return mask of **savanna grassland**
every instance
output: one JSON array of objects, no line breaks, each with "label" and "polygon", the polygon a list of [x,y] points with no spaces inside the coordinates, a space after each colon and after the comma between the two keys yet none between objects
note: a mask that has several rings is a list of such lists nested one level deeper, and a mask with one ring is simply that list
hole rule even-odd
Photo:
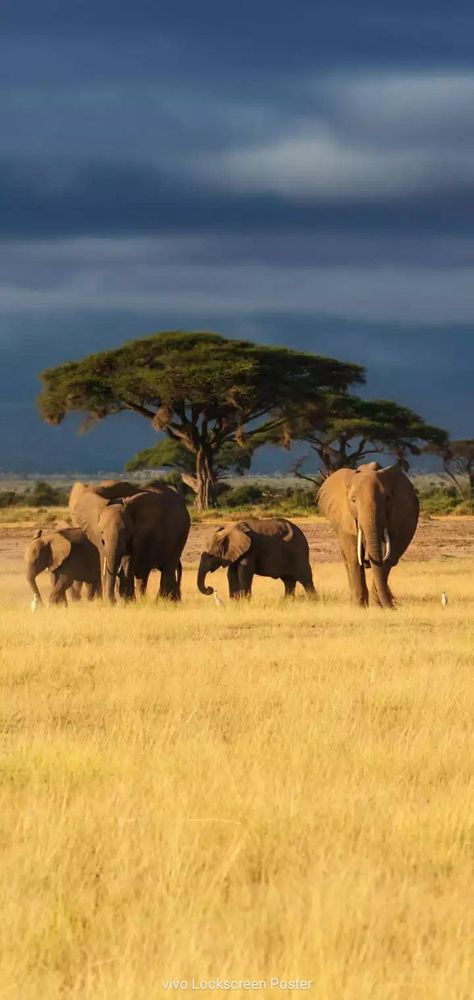
[{"label": "savanna grassland", "polygon": [[[163,980],[306,978],[314,981],[308,994],[322,1000],[470,998],[474,992],[472,880],[474,851],[474,756],[473,737],[474,558],[440,558],[426,562],[404,561],[392,576],[399,604],[397,612],[351,609],[341,564],[329,561],[314,569],[321,600],[282,603],[279,583],[256,579],[253,603],[219,607],[196,592],[192,565],[186,566],[182,607],[155,606],[151,598],[133,607],[74,606],[31,613],[20,563],[9,559],[0,580],[1,674],[1,851],[0,994],[3,998],[72,997],[141,1000],[168,995]],[[225,577],[215,575],[220,595],[225,598]],[[447,609],[439,604],[443,588],[450,594]]]}]

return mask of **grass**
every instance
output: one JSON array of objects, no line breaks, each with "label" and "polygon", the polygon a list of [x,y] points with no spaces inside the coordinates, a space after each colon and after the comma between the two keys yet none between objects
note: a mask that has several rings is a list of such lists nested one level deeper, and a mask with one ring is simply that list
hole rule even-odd
[{"label": "grass", "polygon": [[[474,920],[468,896],[472,890],[474,770],[472,676],[474,565],[470,559],[437,563],[403,563],[392,575],[400,606],[396,613],[360,612],[349,607],[341,566],[327,564],[316,570],[321,600],[282,603],[279,583],[257,579],[253,603],[221,607],[196,593],[193,572],[185,571],[182,607],[156,607],[151,599],[132,607],[74,606],[31,614],[25,583],[19,573],[4,574],[0,582],[1,736],[0,996],[27,999],[64,997],[145,1000],[166,995],[163,979],[306,977],[315,983],[308,994],[323,1000],[423,998],[442,1000],[472,997]],[[215,576],[221,598],[225,597],[225,576]],[[442,588],[449,592],[448,609],[438,603]]]},{"label": "grass", "polygon": [[9,507],[0,508],[0,525],[16,527],[31,523],[42,526],[54,525],[57,520],[68,520],[70,516],[68,508],[56,506],[48,507],[14,506]]}]

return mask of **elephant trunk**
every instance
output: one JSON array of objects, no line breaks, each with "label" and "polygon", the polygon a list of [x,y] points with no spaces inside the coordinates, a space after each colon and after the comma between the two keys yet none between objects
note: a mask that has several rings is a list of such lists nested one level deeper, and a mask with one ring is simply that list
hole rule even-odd
[{"label": "elephant trunk", "polygon": [[30,564],[27,568],[27,580],[30,586],[33,593],[38,600],[39,604],[43,603],[36,581],[37,572],[35,567]]},{"label": "elephant trunk", "polygon": [[104,589],[107,600],[114,602],[115,598],[115,591],[116,579],[120,566],[120,558],[116,542],[112,540],[106,542],[103,555],[103,564],[102,568]]},{"label": "elephant trunk", "polygon": [[116,575],[108,570],[107,564],[103,561],[106,567],[105,576],[105,593],[106,599],[110,602],[115,602],[115,593]]},{"label": "elephant trunk", "polygon": [[390,558],[391,550],[389,535],[386,527],[382,522],[376,510],[362,526],[362,531],[365,541],[365,555],[369,562],[372,573],[374,586],[381,606],[387,608],[393,608],[393,600],[388,587],[386,564]]},{"label": "elephant trunk", "polygon": [[197,586],[200,592],[201,593],[206,596],[211,596],[215,589],[206,585],[206,577],[208,572],[212,572],[217,568],[209,554],[204,552],[201,555],[197,578]]}]

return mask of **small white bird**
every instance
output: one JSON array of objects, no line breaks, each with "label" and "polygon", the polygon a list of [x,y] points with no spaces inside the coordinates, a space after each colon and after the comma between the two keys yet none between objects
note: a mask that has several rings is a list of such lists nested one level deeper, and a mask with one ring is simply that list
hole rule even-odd
[{"label": "small white bird", "polygon": [[216,589],[214,589],[213,592],[214,600],[216,605],[220,607],[224,607],[224,603],[220,598]]},{"label": "small white bird", "polygon": [[31,603],[30,608],[31,606],[31,611],[33,612],[37,611],[40,607],[40,602],[37,595],[35,594]]},{"label": "small white bird", "polygon": [[444,590],[441,595],[441,605],[445,608],[448,604],[448,598],[447,594]]}]

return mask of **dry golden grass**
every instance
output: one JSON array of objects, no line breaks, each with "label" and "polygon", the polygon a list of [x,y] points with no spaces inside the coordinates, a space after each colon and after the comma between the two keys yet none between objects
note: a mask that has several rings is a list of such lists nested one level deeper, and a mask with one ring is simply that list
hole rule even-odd
[{"label": "dry golden grass", "polygon": [[[323,595],[319,603],[280,601],[280,584],[256,580],[254,603],[220,608],[194,591],[194,573],[186,572],[182,607],[143,605],[110,609],[85,605],[30,613],[27,588],[20,575],[3,576],[0,589],[2,746],[0,996],[25,999],[64,997],[148,1000],[166,995],[162,980],[220,977],[237,979],[306,978],[315,982],[308,994],[323,1000],[464,999],[474,994],[472,886],[474,781],[472,728],[473,710],[474,566],[469,560],[403,565],[394,573],[394,590],[402,600],[396,613],[350,609],[341,565],[325,565],[315,574]],[[447,589],[451,604],[440,607],[440,590]],[[225,596],[225,578],[216,576],[220,595]]]}]

